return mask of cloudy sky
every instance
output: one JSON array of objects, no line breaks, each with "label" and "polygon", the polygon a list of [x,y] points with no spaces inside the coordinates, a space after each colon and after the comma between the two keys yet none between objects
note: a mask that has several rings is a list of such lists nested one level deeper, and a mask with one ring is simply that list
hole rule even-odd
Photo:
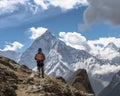
[{"label": "cloudy sky", "polygon": [[[119,12],[120,6],[120,0],[0,0],[0,50],[6,50],[23,51],[30,46],[32,42],[44,32],[49,29],[57,38],[59,38],[68,44],[68,45],[73,46],[78,49],[84,49],[88,50],[91,48],[100,48],[102,44],[102,46],[106,46],[108,43],[113,42],[119,47],[120,47],[120,10]],[[97,45],[99,46],[94,46]]]}]

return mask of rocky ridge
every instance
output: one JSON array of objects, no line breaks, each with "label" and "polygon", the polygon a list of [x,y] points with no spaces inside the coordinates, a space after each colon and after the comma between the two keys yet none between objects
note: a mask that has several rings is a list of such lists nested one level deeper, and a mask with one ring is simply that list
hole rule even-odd
[{"label": "rocky ridge", "polygon": [[74,73],[73,74],[70,78],[67,79],[67,83],[73,86],[77,89],[79,90],[80,89],[85,92],[88,93],[92,93],[90,94],[94,93],[94,92],[90,83],[87,73],[85,69],[79,69]]},{"label": "rocky ridge", "polygon": [[84,91],[77,89],[69,84],[64,82],[59,78],[58,79],[54,77],[47,75],[45,75],[45,78],[38,77],[37,73],[31,70],[26,66],[24,65],[20,65],[10,59],[4,57],[0,57],[0,83],[0,96],[94,96],[94,94],[90,93],[88,93]]}]

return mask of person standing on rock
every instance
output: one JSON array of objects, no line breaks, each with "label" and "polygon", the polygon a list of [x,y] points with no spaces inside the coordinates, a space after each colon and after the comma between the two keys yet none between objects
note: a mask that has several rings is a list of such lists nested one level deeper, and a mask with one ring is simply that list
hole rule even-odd
[{"label": "person standing on rock", "polygon": [[42,72],[42,76],[44,79],[44,63],[45,57],[44,53],[43,53],[41,48],[39,48],[37,53],[35,55],[35,59],[37,63],[37,68],[39,72],[39,77],[40,75],[40,69]]}]

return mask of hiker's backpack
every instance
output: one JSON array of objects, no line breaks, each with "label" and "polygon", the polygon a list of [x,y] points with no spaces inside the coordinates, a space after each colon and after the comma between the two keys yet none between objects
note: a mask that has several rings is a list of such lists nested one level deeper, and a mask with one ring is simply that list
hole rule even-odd
[{"label": "hiker's backpack", "polygon": [[39,61],[43,61],[44,59],[44,55],[42,54],[37,53],[35,56],[35,60]]}]

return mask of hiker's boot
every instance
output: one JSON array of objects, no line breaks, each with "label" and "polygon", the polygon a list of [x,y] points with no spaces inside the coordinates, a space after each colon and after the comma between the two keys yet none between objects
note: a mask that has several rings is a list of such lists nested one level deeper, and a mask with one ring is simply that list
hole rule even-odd
[{"label": "hiker's boot", "polygon": [[42,73],[42,78],[44,78],[44,73]]}]

